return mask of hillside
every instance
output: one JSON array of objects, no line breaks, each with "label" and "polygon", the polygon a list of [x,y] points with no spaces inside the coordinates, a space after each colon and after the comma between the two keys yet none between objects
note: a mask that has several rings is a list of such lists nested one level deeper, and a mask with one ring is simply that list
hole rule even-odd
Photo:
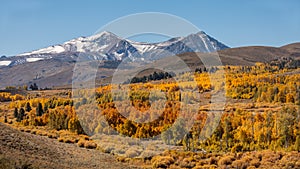
[{"label": "hillside", "polygon": [[23,133],[4,124],[0,123],[0,169],[13,168],[20,168],[24,167],[31,168],[54,168],[52,169],[61,168],[76,168],[80,169],[93,168],[112,168],[110,169],[121,168],[123,169],[128,168],[138,168],[136,167],[127,165],[116,161],[113,156],[106,154],[102,153],[99,151],[80,148],[75,145],[71,144],[59,143],[58,141],[44,137],[31,134],[27,133]]}]

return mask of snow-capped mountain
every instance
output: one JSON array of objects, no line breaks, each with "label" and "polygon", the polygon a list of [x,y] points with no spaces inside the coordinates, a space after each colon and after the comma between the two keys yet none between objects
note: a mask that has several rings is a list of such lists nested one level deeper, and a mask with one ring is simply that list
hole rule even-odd
[{"label": "snow-capped mountain", "polygon": [[[103,32],[92,36],[73,39],[64,43],[10,57],[0,56],[0,89],[10,86],[18,86],[29,85],[35,83],[40,87],[66,87],[72,85],[76,61],[86,61],[81,68],[85,71],[91,67],[96,68],[95,60],[106,60],[103,62],[99,62],[97,71],[96,82],[98,85],[104,83],[109,83],[116,70],[121,66],[126,74],[127,69],[133,69],[140,66],[147,68],[147,66],[159,65],[179,68],[177,62],[173,62],[174,54],[181,54],[180,57],[191,69],[191,70],[203,65],[202,61],[198,59],[198,55],[207,56],[210,54],[200,54],[217,51],[223,64],[226,65],[253,65],[257,62],[269,63],[280,58],[293,57],[299,61],[299,43],[289,45],[278,48],[272,47],[246,47],[226,49],[228,47],[203,32],[200,32],[183,37],[176,37],[160,43],[149,43],[135,42],[131,40],[123,39],[109,32]],[[125,60],[127,64],[123,68],[121,60]],[[198,54],[190,53],[185,52],[196,52]]]},{"label": "snow-capped mountain", "polygon": [[62,44],[52,46],[30,52],[25,53],[12,57],[0,59],[0,66],[11,66],[48,59],[64,59],[62,56],[75,59],[80,54],[86,55],[90,59],[100,59],[114,61],[119,61],[128,58],[133,61],[144,60],[156,60],[168,56],[188,52],[202,52],[204,53],[213,52],[227,48],[227,46],[218,41],[201,31],[195,34],[188,35],[187,37],[177,37],[161,43],[146,43],[136,42],[122,38],[110,32],[104,32],[87,37],[80,37],[66,42]]}]

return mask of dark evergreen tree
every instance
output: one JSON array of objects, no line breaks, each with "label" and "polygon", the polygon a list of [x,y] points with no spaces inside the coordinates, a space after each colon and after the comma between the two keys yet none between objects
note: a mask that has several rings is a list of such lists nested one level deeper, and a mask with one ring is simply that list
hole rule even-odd
[{"label": "dark evergreen tree", "polygon": [[153,80],[153,75],[151,73],[148,78],[149,81]]},{"label": "dark evergreen tree", "polygon": [[22,108],[20,108],[18,116],[17,121],[20,122],[22,121],[25,115],[25,110]]},{"label": "dark evergreen tree", "polygon": [[14,111],[14,118],[18,118],[18,113],[19,115],[18,108],[15,108]]},{"label": "dark evergreen tree", "polygon": [[158,76],[159,76],[157,72],[154,72],[153,75],[153,80],[158,80]]},{"label": "dark evergreen tree", "polygon": [[27,102],[25,106],[25,108],[26,112],[30,112],[32,109],[29,102]]},{"label": "dark evergreen tree", "polygon": [[8,122],[7,117],[5,114],[4,119],[4,123],[7,123]]},{"label": "dark evergreen tree", "polygon": [[165,77],[163,72],[160,72],[158,75],[158,80],[164,79]]},{"label": "dark evergreen tree", "polygon": [[185,146],[187,151],[191,151],[189,150],[193,149],[192,141],[193,137],[191,132],[188,132],[184,137]]},{"label": "dark evergreen tree", "polygon": [[36,83],[32,84],[34,85],[31,84],[29,88],[32,90],[38,90],[38,87]]},{"label": "dark evergreen tree", "polygon": [[143,76],[141,80],[141,82],[145,83],[146,81],[147,83],[147,77],[145,76]]},{"label": "dark evergreen tree", "polygon": [[138,83],[139,81],[139,79],[137,77],[133,77],[131,81],[131,83]]},{"label": "dark evergreen tree", "polygon": [[37,107],[36,110],[36,116],[42,116],[43,114],[43,108],[41,103],[39,102]]},{"label": "dark evergreen tree", "polygon": [[166,79],[170,77],[168,72],[165,72],[164,75],[165,80]]},{"label": "dark evergreen tree", "polygon": [[202,73],[202,69],[200,68],[196,68],[195,71],[197,73]]}]

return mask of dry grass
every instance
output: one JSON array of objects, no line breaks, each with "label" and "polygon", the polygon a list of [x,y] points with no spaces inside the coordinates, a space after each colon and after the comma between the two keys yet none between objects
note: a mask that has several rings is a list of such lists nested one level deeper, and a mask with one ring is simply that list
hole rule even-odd
[{"label": "dry grass", "polygon": [[20,169],[18,168],[23,169],[36,169],[39,167],[34,166],[26,161],[25,161],[10,159],[7,158],[2,155],[0,155],[0,169],[7,169],[11,168]]},{"label": "dry grass", "polygon": [[59,142],[64,142],[64,138],[60,137],[57,139]]},{"label": "dry grass", "polygon": [[264,151],[256,152],[234,153],[221,154],[219,153],[196,153],[180,151],[166,151],[160,155],[152,158],[151,163],[153,168],[193,168],[200,169],[225,168],[223,169],[232,168],[240,169],[267,168],[271,169],[275,168],[282,169],[296,168],[300,168],[300,161],[299,163],[300,156],[300,152],[284,152]]},{"label": "dry grass", "polygon": [[139,157],[145,160],[150,159],[156,155],[158,153],[152,150],[145,150],[143,151],[142,151]]},{"label": "dry grass", "polygon": [[133,158],[137,157],[141,154],[142,150],[140,147],[136,146],[134,146],[130,147],[125,153],[125,156],[128,158]]},{"label": "dry grass", "polygon": [[109,153],[127,158],[136,158],[144,160],[148,160],[154,156],[157,155],[170,148],[171,147],[166,145],[161,141],[146,141],[135,139],[130,138],[117,135],[107,135],[101,134],[99,135],[93,136],[92,138],[98,145],[98,149],[103,152],[105,153]]},{"label": "dry grass", "polygon": [[31,129],[28,129],[28,128],[24,130],[24,132],[31,133]]},{"label": "dry grass", "polygon": [[210,165],[206,164],[204,165],[197,165],[192,169],[216,169],[217,167],[217,165]]},{"label": "dry grass", "polygon": [[42,130],[36,130],[35,134],[36,132],[36,135],[44,136],[47,136],[48,134],[46,131]]},{"label": "dry grass", "polygon": [[232,156],[225,156],[221,158],[218,162],[218,164],[219,166],[226,165],[226,166],[232,164],[232,163],[235,158]]},{"label": "dry grass", "polygon": [[47,134],[48,138],[57,139],[58,137],[59,136],[55,133],[49,133]]},{"label": "dry grass", "polygon": [[89,137],[85,135],[79,135],[66,130],[62,130],[58,131],[50,129],[46,127],[40,127],[24,126],[22,127],[18,126],[14,126],[15,128],[19,128],[20,131],[29,133],[42,136],[45,136],[49,138],[56,139],[60,142],[72,144],[76,144],[76,142],[79,147],[83,147],[89,149],[95,149],[97,148],[97,144],[95,142],[91,141]]},{"label": "dry grass", "polygon": [[84,147],[86,141],[84,140],[79,140],[77,144],[79,147]]},{"label": "dry grass", "polygon": [[181,168],[192,168],[196,166],[196,163],[193,159],[189,158],[184,158],[183,160],[178,163],[178,166]]},{"label": "dry grass", "polygon": [[168,168],[168,166],[169,166],[175,162],[174,158],[169,156],[157,156],[153,158],[151,162],[152,162],[152,166],[155,168]]},{"label": "dry grass", "polygon": [[75,143],[75,140],[71,138],[64,138],[63,141],[64,143],[68,143],[73,144]]},{"label": "dry grass", "polygon": [[97,148],[97,144],[95,142],[91,141],[85,141],[84,146],[85,148],[90,149],[96,149]]},{"label": "dry grass", "polygon": [[31,133],[32,134],[36,134],[37,130],[31,130],[30,134]]},{"label": "dry grass", "polygon": [[246,169],[249,165],[249,163],[243,160],[235,160],[237,161],[233,161],[232,164],[233,167],[239,169]]}]

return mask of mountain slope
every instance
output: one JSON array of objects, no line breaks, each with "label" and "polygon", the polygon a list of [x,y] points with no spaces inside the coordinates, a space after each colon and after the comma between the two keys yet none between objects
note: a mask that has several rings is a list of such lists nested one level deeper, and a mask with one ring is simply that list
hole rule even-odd
[{"label": "mountain slope", "polygon": [[288,57],[298,60],[300,60],[300,43],[296,43],[280,47],[271,47],[257,46],[249,47],[229,48],[211,37],[202,32],[190,35],[186,37],[181,37],[173,38],[167,41],[159,43],[145,43],[135,42],[121,38],[109,32],[104,32],[90,37],[82,37],[66,42],[63,44],[50,47],[12,57],[0,57],[0,89],[9,86],[13,86],[28,85],[36,82],[40,87],[49,87],[69,85],[72,83],[73,70],[79,56],[91,64],[94,64],[95,60],[104,60],[99,66],[97,74],[97,79],[102,79],[112,76],[115,70],[124,58],[129,58],[128,67],[134,67],[141,66],[141,61],[145,61],[144,66],[148,66],[152,63],[162,63],[164,65],[172,60],[172,56],[177,55],[192,68],[201,66],[202,64],[197,55],[210,55],[210,52],[217,50],[223,65],[253,65],[257,62],[269,63],[273,61]]},{"label": "mountain slope", "polygon": [[[27,63],[14,66],[5,66],[0,69],[0,88],[3,88],[7,86],[16,86],[33,83],[37,83],[41,87],[49,87],[66,85],[70,85],[72,81],[73,70],[75,63],[76,53],[66,53],[60,55],[57,57],[50,59]],[[285,57],[290,57],[297,60],[300,60],[300,52],[296,49],[300,48],[300,43],[297,43],[277,48],[275,47],[265,47],[259,46],[234,48],[217,51],[224,66],[225,65],[253,65],[257,62],[269,63],[272,61]],[[98,79],[104,78],[112,76],[120,61],[104,61],[99,67],[97,75]],[[202,64],[197,55],[208,55],[210,54],[198,53],[184,53],[177,56],[179,56],[186,63],[193,68],[201,66]],[[156,63],[165,62],[169,62],[172,57],[166,57],[155,61]],[[133,62],[128,64],[129,66],[134,64],[139,66],[139,62]]]},{"label": "mountain slope", "polygon": [[203,32],[199,32],[195,34],[188,35],[187,37],[181,37],[173,38],[167,41],[159,43],[141,43],[123,39],[112,33],[108,32],[102,32],[89,37],[82,37],[68,41],[62,44],[56,45],[26,53],[21,54],[14,57],[4,58],[0,58],[0,66],[12,66],[16,65],[59,57],[62,55],[67,55],[75,60],[80,55],[88,55],[95,60],[108,60],[112,61],[121,60],[128,57],[131,61],[146,60],[156,60],[168,56],[188,52],[201,52],[206,53],[228,48],[227,46],[216,40]]},{"label": "mountain slope", "polygon": [[116,161],[113,156],[106,154],[99,152],[101,151],[80,148],[75,145],[63,143],[61,143],[55,140],[40,136],[27,133],[23,133],[4,124],[0,123],[0,168],[34,168],[47,169],[54,168],[52,169],[61,168],[76,168],[80,169],[93,168],[97,169],[100,168],[110,168],[114,169],[118,168],[122,169],[137,168],[141,168],[138,167],[122,163]]}]

